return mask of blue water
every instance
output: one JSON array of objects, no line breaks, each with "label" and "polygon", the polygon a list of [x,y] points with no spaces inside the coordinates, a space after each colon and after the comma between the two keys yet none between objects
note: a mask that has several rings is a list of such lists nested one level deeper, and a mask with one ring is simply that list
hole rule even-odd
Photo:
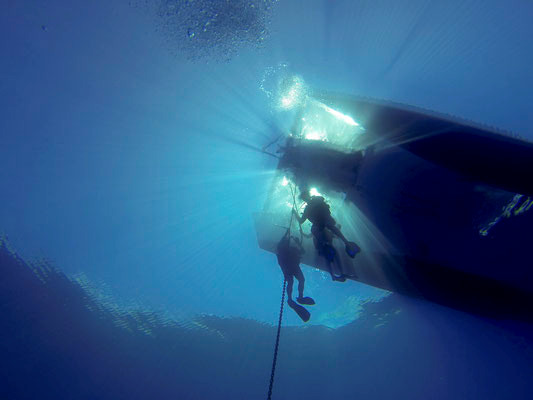
[{"label": "blue water", "polygon": [[[335,1],[279,0],[263,19],[267,33],[261,42],[235,42],[232,34],[209,36],[200,53],[186,41],[192,39],[182,25],[172,25],[154,12],[154,2],[4,1],[0,13],[0,194],[0,230],[13,250],[27,262],[46,260],[58,270],[39,280],[34,274],[4,272],[31,268],[16,263],[10,253],[2,252],[2,314],[0,344],[2,398],[110,398],[251,399],[266,397],[283,278],[274,255],[259,250],[251,214],[262,208],[277,161],[250,148],[263,146],[290,125],[291,115],[276,110],[260,86],[266,71],[281,64],[311,87],[395,101],[454,115],[503,129],[533,141],[533,84],[531,48],[533,5],[519,0],[506,4],[495,1]],[[399,297],[359,283],[334,284],[325,274],[305,267],[307,293],[318,301],[305,327],[290,310],[285,313],[274,398],[527,399],[533,394],[528,378],[533,371],[531,326],[500,325],[441,307]],[[223,45],[211,42],[218,37],[228,42]]]}]

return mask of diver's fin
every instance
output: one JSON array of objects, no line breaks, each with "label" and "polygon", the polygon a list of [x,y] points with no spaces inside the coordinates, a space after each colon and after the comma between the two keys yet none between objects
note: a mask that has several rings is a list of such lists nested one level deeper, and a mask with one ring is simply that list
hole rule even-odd
[{"label": "diver's fin", "polygon": [[310,297],[300,297],[296,299],[299,304],[308,305],[314,305],[316,304],[314,300]]},{"label": "diver's fin", "polygon": [[346,275],[342,274],[338,276],[333,276],[333,280],[336,281],[341,282],[345,282],[346,280]]},{"label": "diver's fin", "polygon": [[346,245],[345,249],[347,254],[352,258],[354,258],[361,250],[357,244],[353,242],[348,242]]},{"label": "diver's fin", "polygon": [[309,321],[310,317],[310,313],[303,307],[299,305],[295,302],[292,300],[288,300],[288,304],[298,315],[301,319],[305,322]]}]

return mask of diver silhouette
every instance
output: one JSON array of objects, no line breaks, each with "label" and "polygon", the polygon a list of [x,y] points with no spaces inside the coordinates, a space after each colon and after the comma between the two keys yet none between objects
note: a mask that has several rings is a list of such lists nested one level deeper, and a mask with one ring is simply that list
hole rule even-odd
[{"label": "diver silhouette", "polygon": [[307,204],[301,217],[293,207],[293,212],[300,225],[309,220],[312,224],[311,232],[313,236],[314,245],[320,255],[326,259],[331,276],[334,281],[345,282],[347,275],[343,274],[336,276],[333,271],[333,263],[338,257],[332,243],[332,233],[344,242],[346,253],[353,258],[361,249],[353,242],[348,241],[342,233],[331,214],[329,206],[322,196],[311,196],[308,191],[303,191],[300,197]]},{"label": "diver silhouette", "polygon": [[[296,300],[298,303],[306,305],[314,305],[315,301],[309,297],[304,297],[304,291],[305,279],[300,266],[301,255],[303,252],[300,242],[295,238],[291,237],[289,229],[277,245],[277,255],[278,263],[282,271],[287,282],[287,288],[288,304],[300,317],[306,323],[310,317],[310,313],[303,307],[297,304],[292,298],[292,291],[295,277],[298,281],[298,296]],[[292,239],[297,245],[297,247],[290,244]]]}]

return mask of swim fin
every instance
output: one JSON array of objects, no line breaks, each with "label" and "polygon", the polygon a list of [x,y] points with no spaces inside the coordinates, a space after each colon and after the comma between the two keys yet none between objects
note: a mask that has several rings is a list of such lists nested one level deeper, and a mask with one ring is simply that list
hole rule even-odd
[{"label": "swim fin", "polygon": [[345,249],[347,254],[352,258],[354,258],[361,250],[357,244],[353,242],[348,242],[346,245]]},{"label": "swim fin", "polygon": [[336,281],[341,282],[345,282],[346,280],[346,275],[342,274],[338,276],[333,276],[333,280]]},{"label": "swim fin", "polygon": [[295,302],[292,300],[288,300],[288,304],[298,315],[301,319],[305,322],[309,321],[310,317],[310,313],[303,307],[299,305]]},{"label": "swim fin", "polygon": [[300,297],[296,299],[299,304],[308,305],[314,305],[316,304],[314,300],[312,298],[308,297]]}]

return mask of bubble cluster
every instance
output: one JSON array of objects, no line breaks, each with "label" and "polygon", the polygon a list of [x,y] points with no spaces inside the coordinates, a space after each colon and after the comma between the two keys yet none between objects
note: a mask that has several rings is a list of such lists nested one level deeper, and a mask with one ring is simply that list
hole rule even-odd
[{"label": "bubble cluster", "polygon": [[265,70],[260,84],[260,88],[270,100],[272,109],[277,110],[290,110],[301,106],[307,101],[308,95],[308,89],[306,84],[302,77],[293,73],[290,69],[288,63],[279,63],[277,66],[269,67]]},{"label": "bubble cluster", "polygon": [[237,54],[244,47],[260,48],[269,36],[269,27],[274,5],[279,0],[158,0],[155,10],[158,28],[163,35],[171,51],[177,55],[183,55],[191,60],[209,59],[215,61],[228,61]]}]

